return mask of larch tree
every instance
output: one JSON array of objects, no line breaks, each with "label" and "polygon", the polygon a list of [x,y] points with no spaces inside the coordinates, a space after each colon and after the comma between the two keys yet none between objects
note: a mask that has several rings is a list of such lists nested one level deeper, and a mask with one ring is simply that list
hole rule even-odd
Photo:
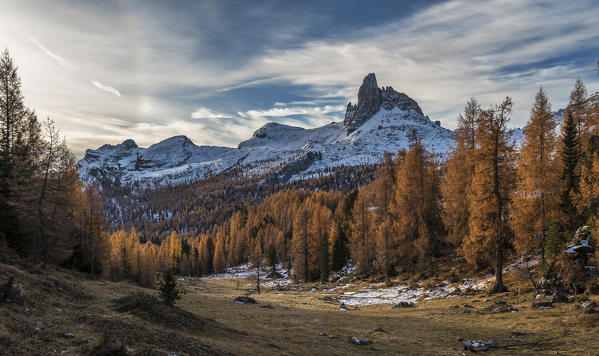
[{"label": "larch tree", "polygon": [[314,258],[313,251],[315,250],[312,246],[314,243],[310,237],[310,228],[312,216],[312,209],[309,198],[299,206],[299,207],[294,216],[293,223],[293,232],[291,253],[293,264],[293,269],[295,280],[302,280],[305,282],[309,281],[310,277],[310,263]]},{"label": "larch tree", "polygon": [[317,204],[314,210],[310,230],[310,239],[318,244],[317,250],[318,262],[318,271],[320,275],[320,279],[327,282],[330,269],[330,262],[328,240],[328,234],[330,227],[331,218],[332,214],[329,208],[321,204]]},{"label": "larch tree", "polygon": [[225,271],[226,265],[226,260],[224,248],[224,236],[218,236],[216,242],[215,246],[214,255],[213,268],[215,273],[221,273]]},{"label": "larch tree", "polygon": [[172,269],[176,273],[180,273],[180,265],[182,257],[182,243],[176,231],[172,231],[168,238],[169,254],[169,268]]},{"label": "larch tree", "polygon": [[376,171],[376,178],[373,183],[374,193],[374,216],[376,227],[376,253],[377,267],[383,274],[388,281],[390,281],[390,275],[397,247],[397,241],[393,229],[393,218],[391,208],[394,199],[395,173],[396,166],[391,154],[385,153],[381,167]]},{"label": "larch tree", "polygon": [[412,132],[410,147],[397,172],[397,186],[395,191],[394,208],[395,224],[400,246],[399,253],[403,260],[403,266],[415,271],[418,266],[423,273],[431,274],[432,259],[437,253],[442,227],[440,208],[439,174],[437,164],[426,150],[416,134]]},{"label": "larch tree", "polygon": [[557,215],[559,196],[557,189],[559,182],[555,161],[557,144],[555,129],[556,125],[551,114],[551,107],[547,96],[541,87],[535,97],[535,102],[531,111],[531,117],[524,130],[524,139],[517,164],[517,182],[512,202],[511,215],[511,223],[515,236],[514,245],[520,253],[529,253],[533,248],[540,252],[542,264],[545,264],[545,247],[549,225]]},{"label": "larch tree", "polygon": [[359,274],[365,276],[372,275],[375,269],[376,253],[376,241],[374,237],[374,226],[370,211],[372,206],[370,197],[363,187],[359,192],[354,202],[351,215],[352,219],[350,225],[351,233],[349,243],[351,256],[356,265],[357,270]]},{"label": "larch tree", "polygon": [[458,116],[458,126],[453,134],[454,146],[445,164],[443,177],[440,188],[442,197],[442,213],[443,221],[448,233],[447,238],[449,244],[456,248],[460,248],[463,238],[469,234],[468,222],[469,218],[469,202],[468,195],[474,170],[474,161],[473,157],[476,149],[476,122],[481,109],[477,101],[473,98],[467,102],[463,115]]},{"label": "larch tree", "polygon": [[486,265],[491,259],[494,252],[495,258],[495,283],[492,292],[500,292],[506,290],[503,280],[503,251],[509,242],[512,233],[508,224],[509,218],[509,204],[514,184],[514,147],[509,143],[507,125],[512,107],[512,99],[507,96],[503,103],[486,110],[482,110],[477,120],[476,140],[478,145],[474,159],[475,169],[469,196],[470,200],[469,235],[463,242],[463,251],[468,262],[475,265]]}]

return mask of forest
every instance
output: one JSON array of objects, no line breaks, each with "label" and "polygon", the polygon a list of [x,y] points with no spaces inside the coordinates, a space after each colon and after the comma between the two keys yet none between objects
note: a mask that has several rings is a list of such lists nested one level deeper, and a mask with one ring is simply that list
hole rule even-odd
[{"label": "forest", "polygon": [[[217,177],[195,184],[167,187],[141,193],[133,200],[120,206],[132,209],[124,214],[106,209],[106,189],[84,184],[78,179],[74,156],[50,119],[41,120],[24,102],[16,65],[6,49],[0,60],[0,107],[1,139],[0,182],[3,188],[0,200],[0,258],[9,262],[36,260],[44,265],[51,263],[91,273],[114,281],[129,280],[144,286],[153,286],[157,273],[172,269],[176,274],[194,276],[223,272],[227,267],[249,262],[253,266],[273,266],[279,263],[291,268],[295,281],[324,281],[352,260],[360,276],[387,280],[401,272],[424,278],[436,275],[440,260],[466,264],[471,271],[495,271],[494,292],[504,291],[502,264],[519,256],[539,255],[544,279],[574,292],[597,287],[597,278],[588,259],[596,262],[599,254],[575,253],[564,248],[571,245],[588,246],[599,238],[599,104],[588,99],[584,84],[578,79],[571,93],[563,121],[556,123],[546,91],[541,86],[535,97],[520,148],[515,145],[509,123],[513,104],[510,97],[495,105],[483,107],[472,97],[458,118],[453,149],[445,161],[429,153],[413,131],[409,149],[386,154],[378,166],[346,167],[315,180],[284,185],[268,186],[257,180],[239,181],[238,177]],[[176,219],[162,218],[163,211],[153,206],[179,212]],[[130,188],[116,186],[110,196],[131,194]],[[157,222],[139,218],[144,214],[151,217],[158,213]]]},{"label": "forest", "polygon": [[540,87],[533,104],[521,148],[517,148],[508,125],[513,104],[509,97],[499,104],[483,109],[474,98],[469,100],[458,120],[453,151],[444,163],[429,153],[413,132],[409,150],[386,155],[376,171],[374,180],[347,194],[336,190],[284,189],[265,198],[263,202],[249,205],[233,213],[231,217],[197,235],[184,236],[173,230],[157,243],[140,244],[136,230],[116,232],[110,236],[110,275],[116,279],[132,279],[144,284],[149,282],[143,268],[153,271],[173,268],[183,275],[202,275],[221,272],[227,267],[248,262],[255,266],[282,264],[291,268],[297,281],[327,280],[331,271],[338,271],[351,259],[362,277],[375,277],[388,280],[398,273],[407,273],[426,278],[434,275],[439,261],[465,262],[472,271],[495,271],[496,277],[494,291],[505,291],[502,279],[503,264],[520,256],[539,255],[543,276],[565,289],[580,292],[597,282],[587,258],[596,260],[597,256],[578,255],[564,250],[567,245],[576,245],[598,237],[599,174],[599,105],[588,99],[584,84],[577,80],[562,122],[555,122],[546,92]]}]

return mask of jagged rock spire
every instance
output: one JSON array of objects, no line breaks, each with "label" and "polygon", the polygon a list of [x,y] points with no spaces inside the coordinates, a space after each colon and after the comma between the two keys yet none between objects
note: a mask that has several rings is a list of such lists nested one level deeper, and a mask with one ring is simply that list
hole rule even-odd
[{"label": "jagged rock spire", "polygon": [[397,92],[391,86],[387,87],[379,88],[377,82],[376,77],[374,73],[369,73],[364,79],[362,84],[359,89],[358,96],[358,102],[355,106],[348,102],[344,123],[344,125],[348,132],[353,132],[365,122],[378,112],[382,108],[390,111],[394,106],[404,110],[413,110],[422,115],[422,110],[416,102],[405,94]]}]

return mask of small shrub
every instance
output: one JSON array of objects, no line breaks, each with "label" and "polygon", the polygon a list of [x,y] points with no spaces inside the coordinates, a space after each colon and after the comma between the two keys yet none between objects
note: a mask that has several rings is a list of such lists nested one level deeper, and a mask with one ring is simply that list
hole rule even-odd
[{"label": "small shrub", "polygon": [[160,281],[159,290],[159,299],[165,304],[169,306],[173,306],[177,300],[181,298],[181,297],[177,288],[177,284],[175,276],[173,270],[169,269],[162,273]]}]

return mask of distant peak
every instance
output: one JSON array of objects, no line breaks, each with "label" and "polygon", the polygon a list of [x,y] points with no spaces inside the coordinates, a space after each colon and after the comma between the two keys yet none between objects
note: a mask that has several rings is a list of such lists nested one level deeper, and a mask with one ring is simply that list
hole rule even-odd
[{"label": "distant peak", "polygon": [[358,92],[358,103],[355,105],[348,103],[344,124],[349,133],[354,131],[379,111],[381,107],[387,110],[392,110],[394,106],[404,110],[412,110],[422,115],[423,113],[417,102],[412,99],[405,94],[395,91],[391,86],[379,88],[377,82],[376,77],[374,73],[369,73],[363,80]]},{"label": "distant peak", "polygon": [[368,73],[363,80],[362,87],[371,88],[378,88],[378,86],[375,73]]},{"label": "distant peak", "polygon": [[127,139],[120,144],[126,148],[138,148],[138,146],[133,139]]}]

